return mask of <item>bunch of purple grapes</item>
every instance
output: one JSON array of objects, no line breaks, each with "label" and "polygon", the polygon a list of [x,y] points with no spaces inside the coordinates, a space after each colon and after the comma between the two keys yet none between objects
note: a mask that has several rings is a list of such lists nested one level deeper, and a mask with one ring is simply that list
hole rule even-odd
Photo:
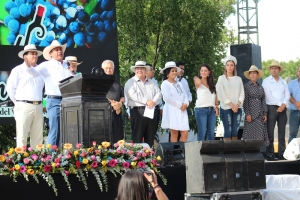
[{"label": "bunch of purple grapes", "polygon": [[9,14],[4,19],[4,23],[10,30],[7,40],[10,44],[14,44],[16,38],[19,34],[25,36],[26,31],[29,21],[33,19],[33,18],[37,4],[41,4],[45,6],[47,11],[43,22],[47,29],[47,34],[45,40],[39,40],[34,33],[31,42],[37,46],[49,46],[53,40],[56,39],[62,44],[67,43],[67,47],[80,47],[84,46],[89,47],[95,47],[99,46],[109,48],[109,47],[113,48],[116,43],[116,29],[115,0],[86,0],[86,4],[90,3],[93,1],[97,1],[94,13],[90,15],[84,11],[84,7],[76,5],[76,0],[51,0],[52,4],[50,2],[43,0],[10,0],[5,3],[5,9]]}]

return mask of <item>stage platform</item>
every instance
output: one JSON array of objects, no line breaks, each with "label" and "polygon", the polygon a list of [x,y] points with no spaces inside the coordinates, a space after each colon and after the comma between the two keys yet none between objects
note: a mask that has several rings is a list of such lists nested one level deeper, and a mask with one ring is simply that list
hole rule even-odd
[{"label": "stage platform", "polygon": [[[55,195],[52,189],[48,186],[44,180],[40,179],[40,183],[38,185],[31,177],[28,183],[23,177],[18,177],[17,182],[13,182],[11,177],[0,175],[0,179],[1,197],[4,197],[12,199],[24,199],[28,200],[35,199],[51,200],[56,199],[97,199],[112,200],[116,197],[118,184],[120,176],[116,177],[109,173],[108,178],[109,187],[108,192],[101,192],[95,179],[91,173],[87,179],[88,190],[85,190],[82,182],[78,181],[78,178],[74,175],[70,175],[69,179],[72,188],[72,192],[69,191],[63,178],[60,174],[55,174],[53,175],[58,192],[58,196]],[[171,167],[164,167],[159,170],[164,174],[168,181],[168,183],[165,187],[159,179],[159,185],[161,185],[165,193],[166,193],[170,200],[183,200],[186,192],[186,187],[185,166],[175,166]],[[296,174],[300,175],[300,161],[273,161],[275,162],[265,161],[265,169],[266,175],[289,174]]]}]

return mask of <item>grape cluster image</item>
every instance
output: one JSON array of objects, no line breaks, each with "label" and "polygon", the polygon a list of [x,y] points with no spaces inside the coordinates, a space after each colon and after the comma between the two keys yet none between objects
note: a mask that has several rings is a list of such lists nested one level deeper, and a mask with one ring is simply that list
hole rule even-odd
[{"label": "grape cluster image", "polygon": [[[9,30],[6,38],[9,45],[20,45],[19,39],[20,37],[29,38],[26,42],[34,44],[37,46],[49,46],[54,39],[58,40],[62,44],[67,44],[67,47],[82,47],[91,48],[95,47],[110,48],[114,47],[117,43],[116,38],[117,32],[116,25],[115,0],[32,0],[6,0],[4,6],[5,10],[7,13],[3,20],[4,24]],[[36,18],[37,13],[42,13],[36,9],[41,8],[41,4],[45,11],[43,14],[41,28],[46,31],[42,31],[43,36],[37,37],[42,33],[35,32],[36,30],[33,26],[33,22]]]}]

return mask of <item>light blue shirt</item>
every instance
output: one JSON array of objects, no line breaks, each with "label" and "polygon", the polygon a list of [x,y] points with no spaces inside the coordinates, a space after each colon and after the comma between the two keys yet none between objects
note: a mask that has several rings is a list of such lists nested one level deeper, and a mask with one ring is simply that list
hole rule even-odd
[{"label": "light blue shirt", "polygon": [[[291,83],[288,84],[288,88],[291,96],[298,102],[300,101],[300,82],[297,80],[299,79],[295,79],[289,82]],[[289,102],[289,109],[292,110],[298,110],[293,103]]]}]

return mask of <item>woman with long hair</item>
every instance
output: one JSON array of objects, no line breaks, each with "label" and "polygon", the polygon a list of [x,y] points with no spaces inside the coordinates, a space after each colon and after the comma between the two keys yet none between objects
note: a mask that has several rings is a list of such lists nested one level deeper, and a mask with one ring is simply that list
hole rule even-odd
[{"label": "woman with long hair", "polygon": [[197,131],[198,129],[197,135],[198,141],[206,140],[214,140],[214,133],[216,122],[216,116],[218,116],[218,103],[214,81],[214,79],[211,67],[207,64],[202,64],[199,69],[199,75],[194,77],[194,82],[196,90],[197,96],[196,104],[194,109],[195,113],[195,116],[197,124]]},{"label": "woman with long hair", "polygon": [[242,115],[242,107],[244,99],[244,90],[243,83],[240,77],[235,74],[237,74],[236,69],[237,61],[235,57],[230,55],[224,59],[224,75],[219,76],[216,86],[217,93],[221,108],[220,109],[220,114],[221,118],[224,128],[224,140],[238,140],[238,132],[241,119]]},{"label": "woman with long hair", "polygon": [[164,103],[163,112],[161,127],[164,129],[169,129],[171,135],[170,142],[178,142],[178,131],[180,131],[180,136],[179,141],[183,142],[187,141],[189,126],[187,110],[189,103],[188,97],[184,91],[183,86],[180,82],[175,80],[177,72],[181,69],[177,67],[175,62],[171,61],[166,63],[164,68],[160,71],[163,75],[163,81],[161,85],[161,90],[165,104]]},{"label": "woman with long hair", "polygon": [[158,200],[168,200],[167,196],[165,194],[157,183],[157,178],[153,170],[150,170],[151,174],[149,176],[147,173],[137,170],[132,170],[127,172],[122,176],[122,177],[119,183],[117,196],[115,200],[150,200],[149,184],[152,186],[153,190],[155,193]]}]

